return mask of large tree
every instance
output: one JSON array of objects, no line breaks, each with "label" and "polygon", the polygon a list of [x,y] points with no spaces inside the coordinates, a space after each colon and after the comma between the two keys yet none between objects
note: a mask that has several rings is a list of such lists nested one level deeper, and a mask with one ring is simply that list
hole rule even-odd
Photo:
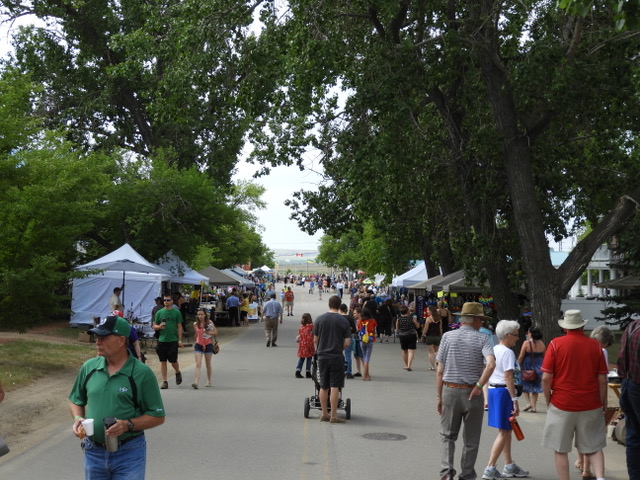
[{"label": "large tree", "polygon": [[0,184],[0,215],[2,227],[0,233],[0,326],[22,329],[45,318],[51,318],[64,312],[67,282],[70,277],[69,266],[78,257],[75,241],[84,232],[92,228],[100,200],[94,192],[104,190],[108,183],[109,158],[97,153],[85,154],[77,150],[58,132],[44,131],[37,119],[32,116],[30,99],[35,87],[27,78],[14,71],[6,71],[0,78]]},{"label": "large tree", "polygon": [[36,115],[41,87],[17,70],[7,68],[0,73],[0,203],[2,229],[0,235],[0,326],[22,328],[68,313],[69,280],[78,274],[72,268],[129,242],[145,257],[153,262],[171,248],[187,262],[197,259],[205,263],[225,267],[254,260],[266,263],[270,254],[261,241],[252,211],[265,205],[260,199],[263,188],[249,183],[236,185],[225,195],[220,195],[217,183],[194,167],[180,169],[161,158],[147,161],[114,149],[108,154],[98,151],[86,151],[67,139],[67,130],[51,131],[44,127],[44,120]]},{"label": "large tree", "polygon": [[24,15],[33,15],[47,24],[22,29],[12,40],[15,51],[14,64],[47,87],[42,92],[41,112],[50,128],[64,126],[73,141],[88,148],[121,148],[146,158],[161,153],[165,160],[180,167],[196,166],[207,172],[222,186],[227,185],[244,142],[244,135],[254,107],[259,112],[264,90],[270,86],[267,77],[261,78],[255,67],[265,60],[253,56],[255,37],[248,28],[253,21],[253,11],[260,1],[167,0],[160,2],[123,1],[9,0],[3,2],[0,11],[11,19]]},{"label": "large tree", "polygon": [[[319,150],[326,166],[336,164],[326,191],[335,190],[354,204],[357,217],[368,200],[357,192],[364,189],[374,216],[379,204],[400,205],[408,200],[402,189],[429,190],[429,214],[411,213],[432,239],[435,229],[444,230],[459,265],[488,280],[503,319],[518,311],[513,292],[524,284],[532,303],[534,315],[549,336],[556,334],[560,303],[599,246],[625,225],[640,198],[639,167],[634,155],[638,125],[637,70],[634,60],[639,44],[635,35],[617,35],[613,29],[607,7],[598,6],[586,17],[568,17],[548,1],[510,2],[479,0],[464,2],[435,1],[357,2],[299,0],[289,2],[290,10],[267,27],[277,39],[285,35],[286,75],[281,92],[286,100],[275,106],[276,124],[287,126],[285,135],[279,135],[283,128],[261,129],[255,139],[266,147],[255,149],[258,161],[294,162],[309,145]],[[572,233],[565,225],[579,225],[587,219],[595,228],[581,241],[558,271],[551,264],[547,238],[561,239]],[[402,188],[384,182],[386,173],[406,171]],[[427,221],[436,212],[437,225]],[[333,206],[317,212],[337,210]]]}]

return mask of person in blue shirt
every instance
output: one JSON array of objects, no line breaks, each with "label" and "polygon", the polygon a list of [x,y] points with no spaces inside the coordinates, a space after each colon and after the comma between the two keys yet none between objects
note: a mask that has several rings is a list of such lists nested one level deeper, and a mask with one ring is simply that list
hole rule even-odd
[{"label": "person in blue shirt", "polygon": [[240,326],[239,316],[239,312],[240,300],[238,296],[238,293],[236,289],[234,289],[229,297],[226,302],[226,307],[228,311],[230,320],[231,326]]}]

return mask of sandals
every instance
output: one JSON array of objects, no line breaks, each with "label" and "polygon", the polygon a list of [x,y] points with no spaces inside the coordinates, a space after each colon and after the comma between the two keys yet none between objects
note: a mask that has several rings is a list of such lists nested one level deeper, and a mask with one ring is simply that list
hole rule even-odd
[{"label": "sandals", "polygon": [[530,405],[526,407],[522,410],[525,412],[533,411],[532,410],[532,406]]},{"label": "sandals", "polygon": [[575,468],[581,471],[582,473],[582,479],[585,480],[592,480],[596,479],[596,477],[592,475],[590,471],[585,471],[583,470],[583,466],[579,459],[574,463]]}]

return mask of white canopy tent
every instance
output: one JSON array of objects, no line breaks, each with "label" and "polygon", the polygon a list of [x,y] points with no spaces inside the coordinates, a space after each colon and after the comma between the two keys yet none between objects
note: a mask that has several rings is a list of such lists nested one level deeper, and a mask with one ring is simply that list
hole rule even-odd
[{"label": "white canopy tent", "polygon": [[423,260],[412,269],[404,273],[399,276],[392,279],[392,287],[402,288],[403,287],[408,288],[415,284],[423,281],[427,279],[426,267]]},{"label": "white canopy tent", "polygon": [[126,316],[129,310],[142,322],[149,322],[151,318],[151,311],[155,305],[154,299],[162,294],[163,283],[170,280],[171,274],[159,267],[153,265],[145,259],[128,244],[124,244],[122,247],[104,256],[86,264],[79,266],[76,270],[106,270],[101,273],[91,274],[84,278],[74,279],[72,287],[72,299],[70,324],[74,325],[85,324],[93,325],[93,317],[104,317],[111,313],[109,309],[109,300],[115,287],[125,286],[123,300]]},{"label": "white canopy tent", "polygon": [[237,279],[244,288],[255,288],[255,283],[245,278],[236,271],[236,269],[223,269],[222,272],[231,277]]},{"label": "white canopy tent", "polygon": [[185,263],[170,249],[166,254],[156,261],[156,265],[166,270],[172,274],[170,281],[173,283],[191,285],[199,285],[203,282],[208,285],[210,279],[206,276],[199,273],[192,269]]}]

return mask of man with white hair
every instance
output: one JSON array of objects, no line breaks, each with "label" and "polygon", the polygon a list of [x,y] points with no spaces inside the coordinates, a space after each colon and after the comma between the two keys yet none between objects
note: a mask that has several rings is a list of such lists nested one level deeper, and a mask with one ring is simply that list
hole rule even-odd
[{"label": "man with white hair", "polygon": [[603,413],[607,406],[607,365],[599,342],[584,335],[583,328],[587,321],[583,319],[580,310],[566,310],[564,317],[557,322],[567,332],[565,336],[555,338],[549,343],[542,366],[542,384],[547,406],[547,414],[542,441],[542,445],[555,451],[555,464],[558,480],[570,480],[568,454],[572,449],[572,441],[575,435],[575,444],[579,452],[588,455],[597,479],[604,480],[604,456],[602,451],[606,444],[606,431]]},{"label": "man with white hair", "polygon": [[488,381],[495,367],[495,358],[493,348],[488,336],[478,331],[482,325],[484,319],[491,318],[485,315],[482,304],[475,302],[466,302],[459,314],[461,325],[459,329],[446,332],[442,337],[437,356],[437,410],[441,417],[441,465],[440,476],[441,480],[453,480],[456,474],[454,463],[455,443],[458,437],[460,426],[464,423],[463,437],[464,442],[461,460],[461,470],[459,478],[463,480],[473,480],[477,478],[475,466],[479,446],[484,414],[483,387]]}]

